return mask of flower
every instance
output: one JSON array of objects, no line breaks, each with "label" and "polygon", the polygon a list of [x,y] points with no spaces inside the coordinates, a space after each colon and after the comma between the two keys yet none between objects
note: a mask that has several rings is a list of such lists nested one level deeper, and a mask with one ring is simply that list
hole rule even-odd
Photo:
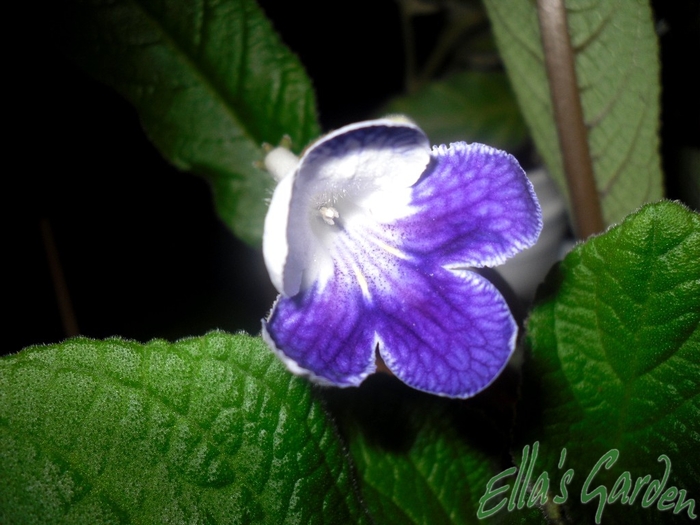
[{"label": "flower", "polygon": [[513,156],[485,145],[460,142],[431,148],[424,132],[407,119],[388,118],[351,124],[328,134],[309,147],[300,159],[274,150],[267,163],[272,171],[284,174],[274,192],[265,222],[262,252],[272,281],[280,294],[267,320],[263,321],[263,338],[292,372],[326,385],[355,386],[376,370],[376,351],[394,375],[413,388],[443,396],[467,398],[486,388],[501,372],[514,349],[517,327],[503,297],[488,280],[468,268],[497,265],[535,243],[542,226],[541,213],[533,188]]}]

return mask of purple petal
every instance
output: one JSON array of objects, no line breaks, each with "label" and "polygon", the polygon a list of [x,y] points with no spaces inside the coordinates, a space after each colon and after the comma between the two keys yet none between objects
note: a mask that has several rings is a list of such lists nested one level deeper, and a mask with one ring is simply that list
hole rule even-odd
[{"label": "purple petal", "polygon": [[308,376],[319,383],[340,386],[359,385],[367,375],[375,371],[375,355],[376,339],[371,324],[365,314],[365,306],[361,290],[356,284],[336,275],[322,290],[319,283],[291,298],[280,296],[268,320],[263,322],[263,337],[292,372],[298,375]]},{"label": "purple petal", "polygon": [[400,379],[414,388],[439,395],[463,398],[470,397],[487,387],[504,368],[514,348],[517,328],[504,299],[491,283],[479,275],[468,271],[450,271],[438,267],[428,274],[405,265],[403,279],[394,283],[394,293],[377,296],[377,309],[375,313],[380,344],[379,352],[389,369]]},{"label": "purple petal", "polygon": [[432,165],[414,187],[412,205],[418,208],[413,215],[400,221],[396,226],[404,231],[404,248],[407,252],[430,258],[438,264],[449,267],[478,267],[499,265],[518,252],[535,244],[542,226],[541,211],[530,182],[514,157],[502,151],[480,144],[467,144],[462,142],[434,148]]},{"label": "purple petal", "polygon": [[492,284],[479,275],[459,268],[496,265],[535,243],[542,226],[541,212],[531,185],[515,159],[504,152],[478,144],[457,143],[432,149],[429,166],[423,170],[428,158],[424,134],[413,125],[374,121],[346,127],[325,137],[308,150],[292,175],[282,180],[273,198],[266,222],[266,262],[281,295],[263,326],[263,337],[292,372],[310,377],[318,382],[340,386],[359,385],[375,368],[376,347],[390,370],[411,387],[439,395],[467,398],[486,388],[504,368],[514,348],[517,329],[505,301]]}]

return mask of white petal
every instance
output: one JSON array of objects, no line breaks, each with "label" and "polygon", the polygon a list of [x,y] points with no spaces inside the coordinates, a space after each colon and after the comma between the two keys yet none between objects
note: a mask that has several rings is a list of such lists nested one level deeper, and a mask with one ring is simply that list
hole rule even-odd
[{"label": "white petal", "polygon": [[409,187],[416,182],[430,161],[430,144],[423,131],[411,122],[392,119],[378,119],[348,125],[332,132],[323,137],[309,148],[301,159],[298,175],[303,180],[303,184],[313,186],[311,193],[349,191],[353,189],[384,189]]},{"label": "white petal", "polygon": [[294,180],[292,176],[286,176],[279,182],[274,192],[265,218],[263,240],[263,252],[265,263],[273,284],[279,292],[283,294],[284,268],[288,253],[287,232],[287,227],[292,189]]},{"label": "white petal", "polygon": [[430,147],[426,135],[414,123],[395,119],[379,119],[345,126],[325,136],[308,148],[294,171],[282,179],[274,193],[265,223],[263,247],[267,267],[276,288],[285,296],[294,296],[303,288],[318,280],[323,284],[333,273],[333,249],[334,236],[343,235],[343,229],[349,229],[353,217],[370,217],[375,221],[388,223],[409,213],[410,187],[418,180],[430,161]]}]

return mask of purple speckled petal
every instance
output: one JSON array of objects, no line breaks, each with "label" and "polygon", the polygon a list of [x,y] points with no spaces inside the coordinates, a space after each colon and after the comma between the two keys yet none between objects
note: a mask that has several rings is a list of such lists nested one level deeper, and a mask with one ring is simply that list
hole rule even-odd
[{"label": "purple speckled petal", "polygon": [[439,395],[462,398],[471,397],[488,386],[502,371],[514,349],[517,327],[504,299],[491,283],[479,275],[469,271],[452,271],[438,267],[428,274],[405,266],[402,280],[395,283],[395,293],[378,296],[376,316],[378,322],[379,352],[389,369],[400,379],[414,388]]},{"label": "purple speckled petal", "polygon": [[511,155],[481,144],[467,144],[462,142],[433,148],[433,164],[414,187],[412,205],[418,208],[412,216],[400,220],[395,226],[404,232],[404,250],[432,260],[438,264],[449,267],[481,267],[498,265],[518,252],[533,245],[538,238],[542,225],[541,211],[532,187],[521,167]]},{"label": "purple speckled petal", "polygon": [[449,270],[437,266],[429,270],[417,264],[417,260],[402,260],[394,258],[391,271],[366,283],[364,289],[348,274],[343,273],[328,281],[325,289],[320,290],[318,285],[292,298],[281,297],[276,304],[268,322],[263,324],[263,335],[292,372],[308,376],[319,383],[340,386],[359,385],[367,375],[375,371],[374,350],[378,343],[380,353],[389,369],[400,379],[414,388],[439,395],[464,398],[472,396],[485,388],[498,376],[513,351],[517,327],[503,298],[491,283],[474,272]]},{"label": "purple speckled petal", "polygon": [[265,225],[266,262],[276,287],[281,293],[268,320],[263,322],[263,337],[291,371],[327,385],[358,386],[375,368],[375,348],[395,376],[414,388],[439,395],[462,398],[473,396],[488,386],[502,371],[514,349],[517,328],[503,297],[488,280],[464,268],[496,265],[535,243],[542,226],[541,211],[531,184],[517,162],[510,154],[479,144],[456,143],[427,150],[427,137],[414,124],[383,120],[353,124],[330,134],[311,147],[276,190]]},{"label": "purple speckled petal", "polygon": [[371,324],[367,317],[362,292],[357,286],[339,276],[329,281],[324,289],[317,283],[312,287],[291,298],[279,297],[268,320],[263,322],[263,337],[292,372],[298,375],[306,376],[318,383],[339,386],[355,386],[360,384],[366,376],[375,371],[375,354],[376,340]]}]

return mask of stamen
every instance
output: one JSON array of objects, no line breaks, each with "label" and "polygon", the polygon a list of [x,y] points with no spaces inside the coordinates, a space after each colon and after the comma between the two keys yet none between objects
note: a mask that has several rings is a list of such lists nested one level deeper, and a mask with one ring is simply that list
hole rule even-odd
[{"label": "stamen", "polygon": [[335,225],[335,219],[339,219],[339,214],[336,209],[330,206],[322,206],[319,210],[321,217],[327,225]]}]

